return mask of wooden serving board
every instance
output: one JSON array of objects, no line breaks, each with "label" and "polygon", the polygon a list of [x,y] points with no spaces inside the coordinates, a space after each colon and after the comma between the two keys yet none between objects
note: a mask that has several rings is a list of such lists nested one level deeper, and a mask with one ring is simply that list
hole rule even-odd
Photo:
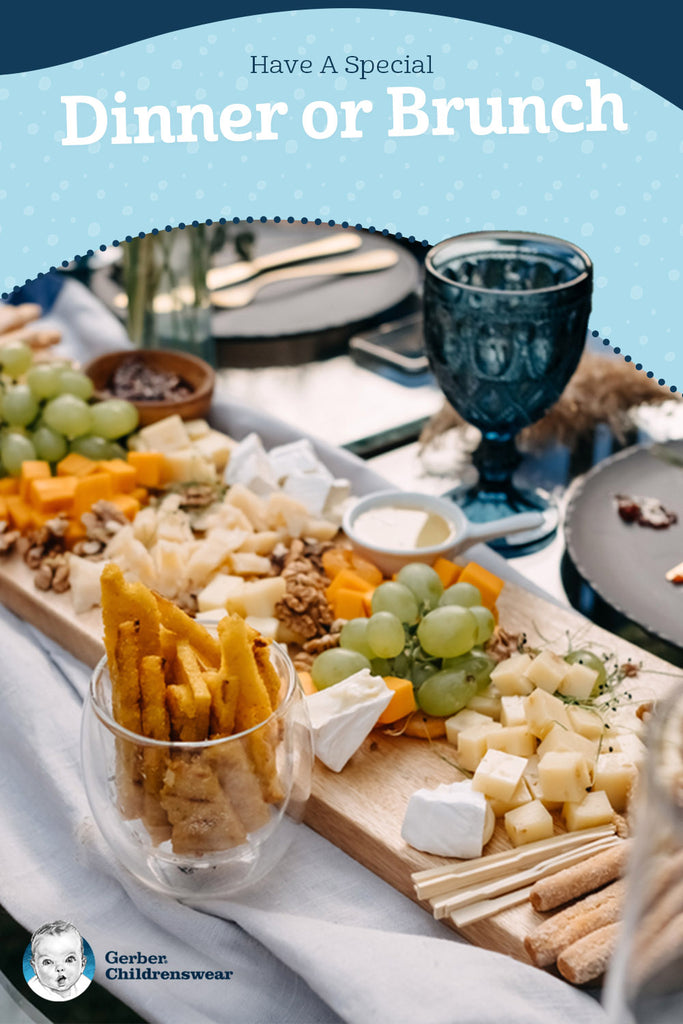
[{"label": "wooden serving board", "polygon": [[[313,829],[410,898],[415,900],[411,872],[450,863],[448,859],[422,853],[405,844],[400,833],[408,799],[415,790],[452,782],[462,777],[455,765],[454,748],[444,741],[428,741],[392,736],[379,729],[374,731],[339,774],[316,762],[312,793],[305,820]],[[629,680],[625,690],[633,695],[633,706],[620,713],[625,720],[634,715],[636,705],[642,700],[658,698],[683,681],[683,671],[606,632],[573,611],[556,606],[512,583],[506,583],[498,603],[501,624],[508,630],[525,633],[531,643],[565,653],[570,638],[572,648],[590,645],[597,652],[614,652],[621,663],[630,660],[641,667],[636,677]],[[0,599],[4,605],[54,639],[92,668],[103,654],[101,616],[98,608],[81,616],[73,613],[69,594],[42,593],[33,586],[33,574],[15,554],[4,560],[0,567]],[[462,934],[474,944],[527,961],[522,940],[543,918],[525,903],[462,929]],[[502,825],[498,823],[486,853],[511,848]]]}]

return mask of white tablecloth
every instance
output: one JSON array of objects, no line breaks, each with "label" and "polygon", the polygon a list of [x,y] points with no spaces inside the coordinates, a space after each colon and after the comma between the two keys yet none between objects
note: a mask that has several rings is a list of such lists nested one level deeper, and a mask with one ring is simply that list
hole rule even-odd
[{"label": "white tablecloth", "polygon": [[[81,703],[89,677],[87,668],[31,626],[0,607],[0,752],[0,897],[6,910],[29,931],[57,917],[71,920],[92,946],[97,960],[96,980],[149,1021],[176,1024],[230,1021],[236,1024],[321,1024],[334,1021],[425,1024],[537,1024],[604,1022],[604,1013],[595,999],[542,971],[468,945],[422,910],[305,826],[292,827],[292,843],[286,858],[267,880],[233,900],[188,906],[146,890],[116,865],[91,818],[80,775],[79,738]],[[170,970],[233,971],[230,981],[107,980],[105,957],[107,951],[164,955]],[[68,318],[71,354],[88,357],[92,331],[112,339],[105,316],[94,317],[91,299],[70,286],[74,303],[64,291],[53,314]],[[362,489],[372,478],[370,472],[358,463],[357,483]],[[246,410],[224,410],[233,423],[251,415]],[[348,469],[347,457],[324,449],[333,461]],[[480,553],[492,567],[508,568],[489,552]],[[84,316],[82,331],[73,319],[79,309]],[[263,418],[264,433],[276,428]]]}]

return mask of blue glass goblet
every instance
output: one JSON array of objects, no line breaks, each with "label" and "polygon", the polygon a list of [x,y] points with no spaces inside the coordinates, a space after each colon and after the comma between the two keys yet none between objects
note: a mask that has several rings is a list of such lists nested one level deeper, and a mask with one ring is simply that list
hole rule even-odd
[{"label": "blue glass goblet", "polygon": [[488,231],[465,234],[442,241],[427,253],[424,301],[424,336],[430,365],[448,400],[466,421],[481,430],[482,440],[472,459],[479,475],[477,485],[449,492],[473,522],[485,522],[522,512],[543,512],[543,525],[536,530],[505,538],[492,544],[507,554],[548,541],[558,526],[557,506],[544,491],[517,488],[512,477],[521,460],[514,437],[523,428],[540,419],[557,400],[577,366],[584,347],[591,304],[593,273],[591,259],[573,243],[545,235],[507,231]]}]

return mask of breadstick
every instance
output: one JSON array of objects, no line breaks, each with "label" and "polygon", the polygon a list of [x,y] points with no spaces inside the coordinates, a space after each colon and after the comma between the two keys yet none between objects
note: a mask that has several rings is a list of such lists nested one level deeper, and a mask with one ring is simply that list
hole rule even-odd
[{"label": "breadstick", "polygon": [[34,320],[38,319],[42,314],[42,309],[40,305],[35,303],[25,303],[17,306],[11,305],[0,304],[0,335],[8,331],[15,330]]},{"label": "breadstick", "polygon": [[17,330],[13,330],[0,334],[0,346],[12,344],[16,342],[20,342],[34,349],[44,349],[58,344],[62,336],[60,331],[56,329],[52,329],[31,327],[26,327]]},{"label": "breadstick", "polygon": [[524,940],[525,949],[536,966],[546,966],[554,962],[562,952],[579,939],[608,924],[616,922],[620,915],[626,886],[625,879],[620,879],[603,889],[586,897],[569,907],[557,913],[534,929]]},{"label": "breadstick", "polygon": [[562,952],[557,959],[558,970],[567,981],[579,985],[594,980],[604,973],[615,946],[619,929],[619,922],[613,922],[595,930],[575,942]]},{"label": "breadstick", "polygon": [[534,909],[540,912],[552,909],[595,890],[619,877],[623,872],[627,854],[630,847],[630,841],[626,840],[576,865],[559,872],[534,884],[531,891],[530,900]]}]

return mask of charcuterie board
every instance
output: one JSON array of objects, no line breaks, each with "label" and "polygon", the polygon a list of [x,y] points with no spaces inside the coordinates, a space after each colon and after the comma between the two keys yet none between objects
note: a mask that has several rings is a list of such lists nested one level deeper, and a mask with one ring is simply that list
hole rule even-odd
[{"label": "charcuterie board", "polygon": [[[455,765],[454,748],[444,741],[429,741],[394,735],[378,728],[338,774],[317,763],[306,820],[313,829],[410,898],[415,898],[411,877],[412,872],[448,863],[446,859],[424,854],[407,845],[401,837],[401,826],[409,796],[417,789],[455,781],[460,776]],[[565,650],[570,637],[573,646],[595,645],[595,650],[615,653],[620,663],[630,660],[640,668],[627,687],[634,703],[659,697],[683,680],[683,672],[602,630],[571,610],[561,608],[509,581],[498,600],[500,620],[507,630],[526,633],[530,642]],[[33,586],[32,573],[15,554],[4,561],[0,570],[0,596],[6,606],[56,640],[89,666],[94,666],[103,652],[99,609],[81,615],[74,615],[68,594],[41,593]],[[461,929],[466,938],[476,944],[526,961],[523,939],[542,918],[526,903]],[[485,852],[489,853],[509,848],[509,842],[499,822]]]}]

